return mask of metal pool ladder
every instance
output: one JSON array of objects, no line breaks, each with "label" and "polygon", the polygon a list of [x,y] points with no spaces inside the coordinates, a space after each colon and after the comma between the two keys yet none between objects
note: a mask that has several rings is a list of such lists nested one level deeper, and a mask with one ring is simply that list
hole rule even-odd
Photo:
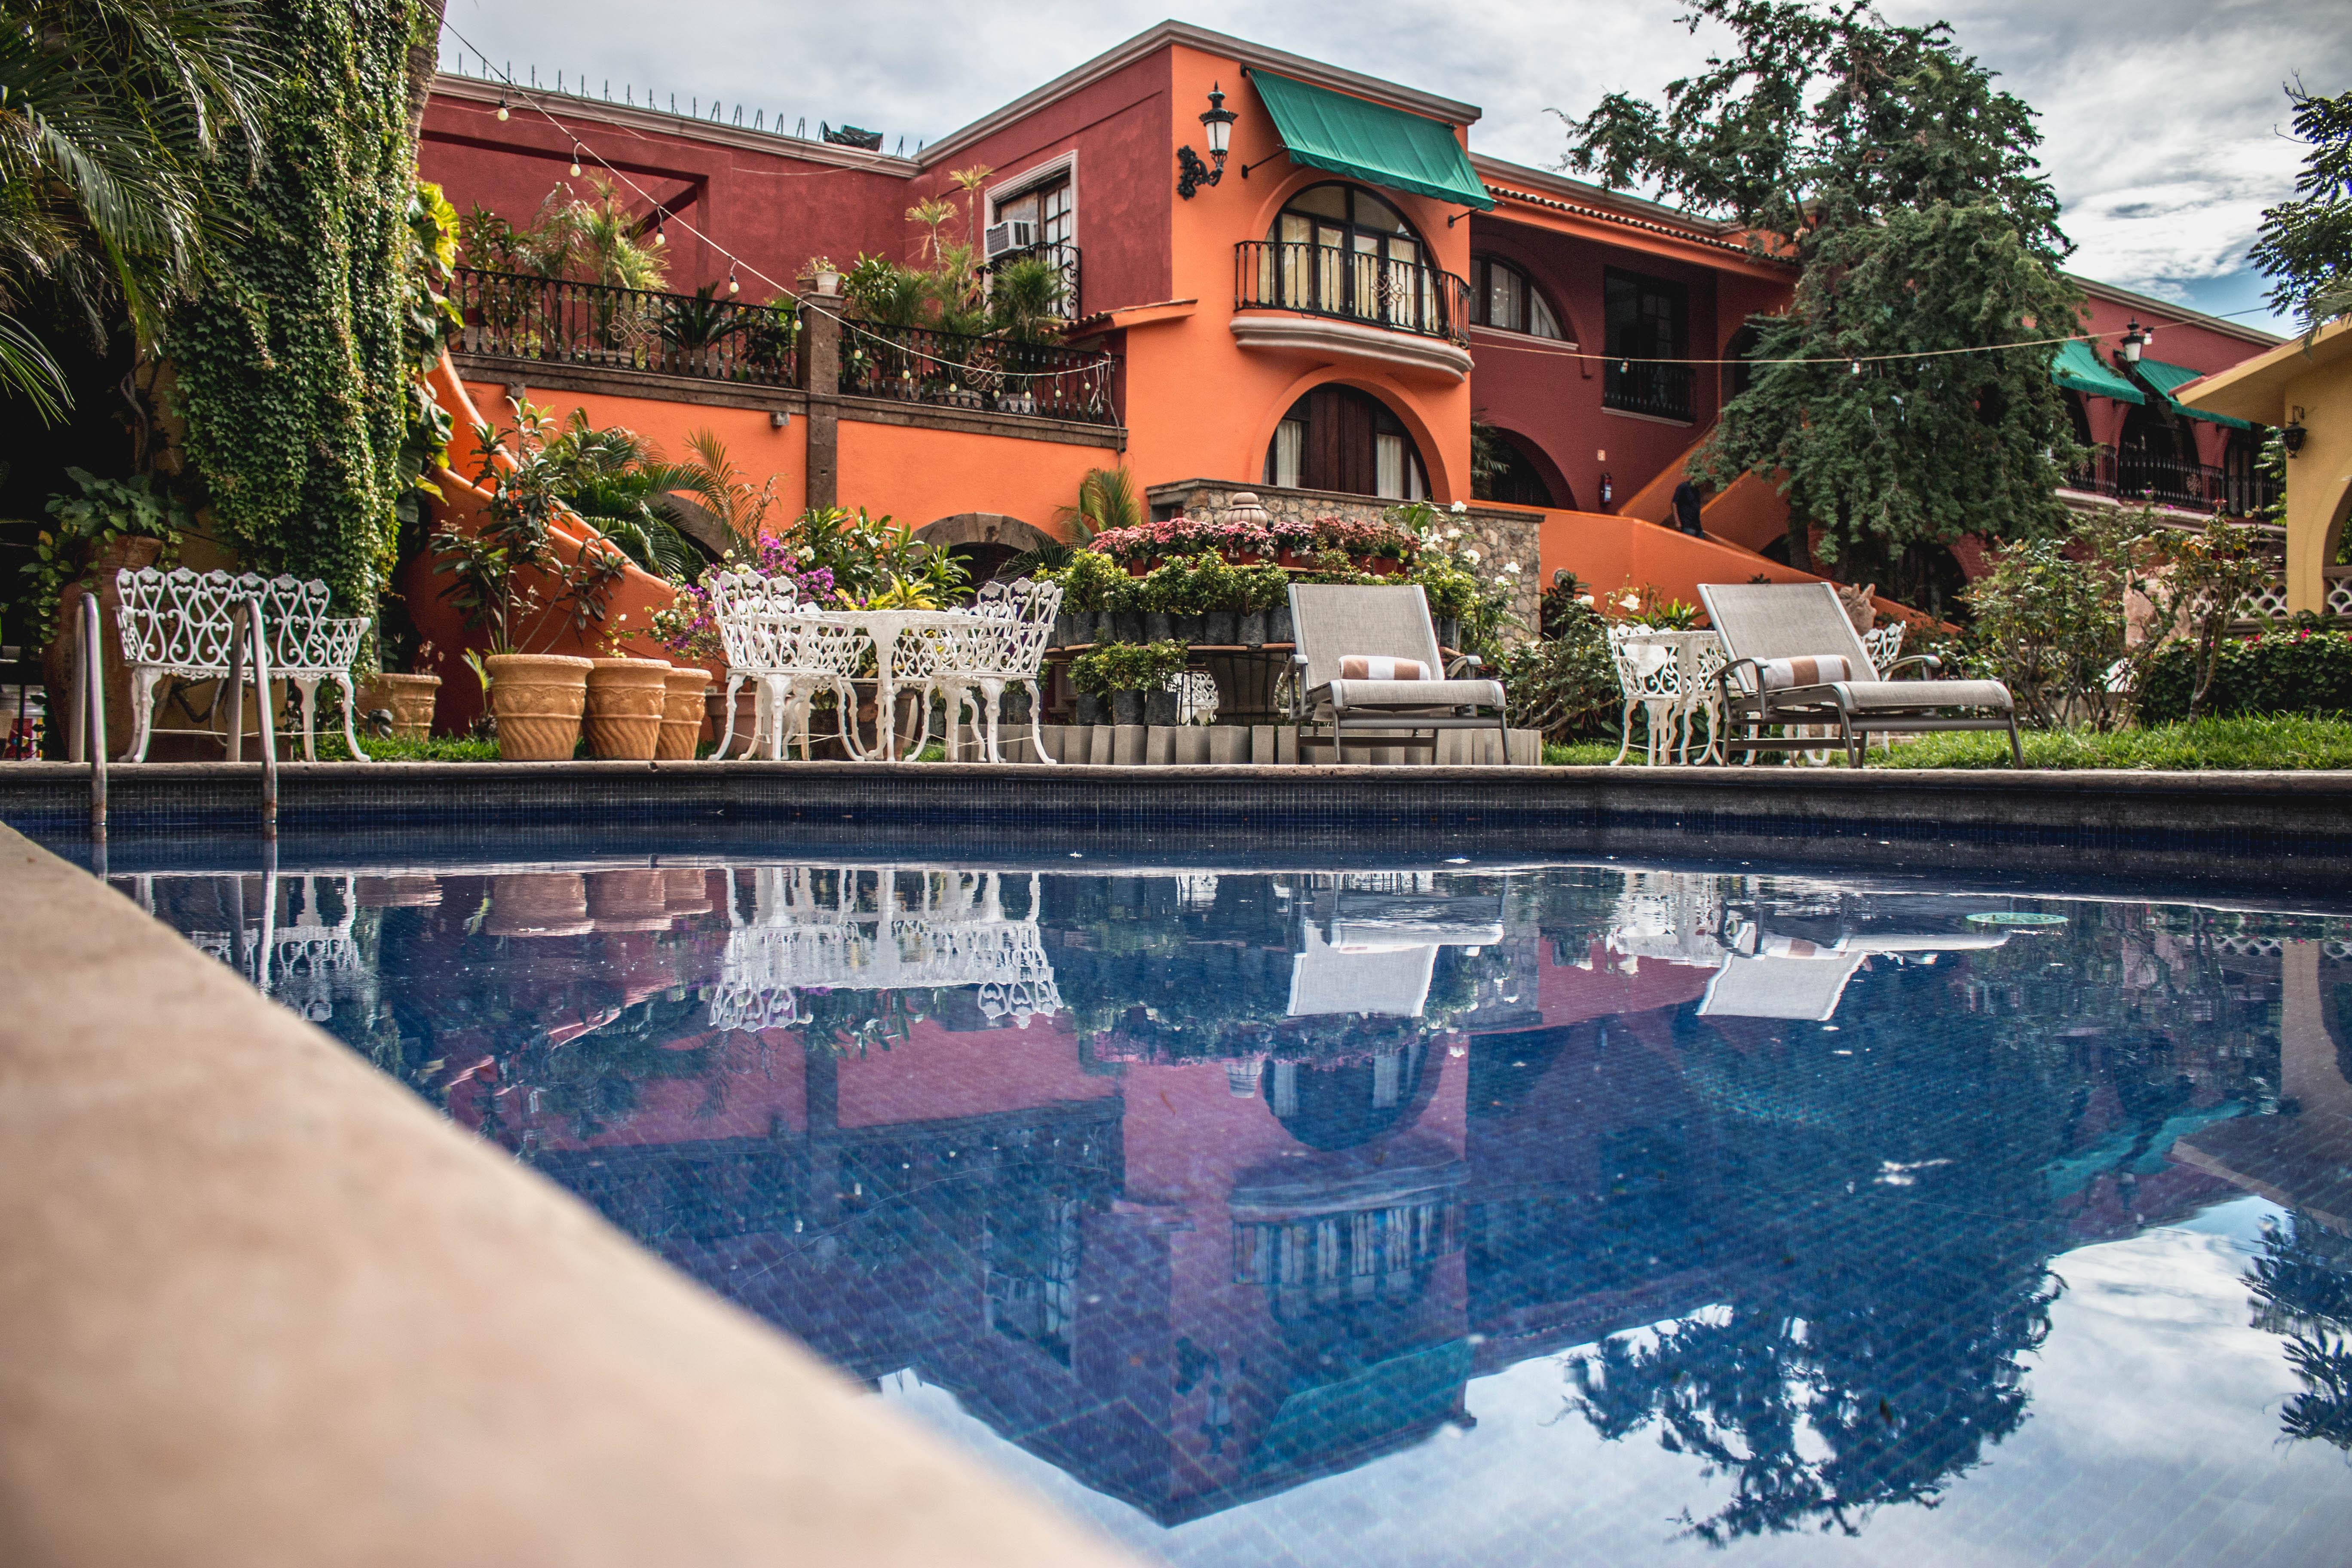
[{"label": "metal pool ladder", "polygon": [[[246,658],[249,642],[253,681],[257,693],[262,776],[262,826],[266,839],[277,837],[279,793],[273,718],[269,704],[269,664],[262,611],[258,603],[248,599],[239,605],[228,651],[226,762],[241,762]],[[95,843],[103,846],[107,830],[107,767],[100,609],[96,595],[85,592],[80,607],[76,689],[71,725],[70,758],[77,763],[87,759],[90,766],[90,831]]]}]

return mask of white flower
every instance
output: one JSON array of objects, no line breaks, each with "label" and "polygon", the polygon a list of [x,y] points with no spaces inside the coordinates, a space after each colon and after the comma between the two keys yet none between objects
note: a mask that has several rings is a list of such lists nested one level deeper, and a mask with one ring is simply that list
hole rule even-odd
[{"label": "white flower", "polygon": [[1578,595],[1575,603],[1587,607],[1593,607],[1595,601],[1591,595]]},{"label": "white flower", "polygon": [[1481,552],[1475,548],[1470,548],[1464,552],[1465,558],[1474,564],[1479,563],[1482,559]]},{"label": "white flower", "polygon": [[1466,512],[1466,503],[1458,500],[1451,505],[1450,510],[1453,513],[1459,514]]},{"label": "white flower", "polygon": [[1518,574],[1522,569],[1518,563],[1513,561],[1505,563],[1503,570],[1508,574]]},{"label": "white flower", "polygon": [[1445,530],[1443,537],[1449,542],[1462,538],[1463,531],[1458,527],[1452,527]]},{"label": "white flower", "polygon": [[1640,609],[1640,601],[1638,594],[1628,592],[1618,601],[1622,607],[1629,611]]}]

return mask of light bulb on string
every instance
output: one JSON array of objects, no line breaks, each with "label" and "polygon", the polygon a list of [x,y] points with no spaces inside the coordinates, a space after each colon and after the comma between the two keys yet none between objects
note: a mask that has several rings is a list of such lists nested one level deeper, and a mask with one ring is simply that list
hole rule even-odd
[{"label": "light bulb on string", "polygon": [[728,285],[728,290],[730,296],[740,293],[740,284],[734,269],[731,265]]},{"label": "light bulb on string", "polygon": [[509,111],[506,96],[503,90],[496,110],[496,119],[502,123],[509,121]]},{"label": "light bulb on string", "polygon": [[656,234],[654,239],[654,243],[656,248],[667,247],[666,229],[661,222],[657,219]]},{"label": "light bulb on string", "polygon": [[583,174],[580,157],[581,150],[576,142],[570,166],[571,176],[577,177]]},{"label": "light bulb on string", "polygon": [[1851,374],[1858,377],[1862,373],[1862,368],[1858,359],[1853,362],[1851,365]]}]

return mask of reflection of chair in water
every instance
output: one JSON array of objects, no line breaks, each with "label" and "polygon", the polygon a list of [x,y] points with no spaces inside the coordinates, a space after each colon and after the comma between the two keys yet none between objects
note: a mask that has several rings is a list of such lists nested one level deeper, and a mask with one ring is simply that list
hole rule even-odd
[{"label": "reflection of chair in water", "polygon": [[847,868],[835,874],[830,897],[819,889],[820,874],[809,868],[756,868],[753,909],[748,919],[730,899],[728,946],[710,1005],[713,1028],[751,1030],[790,1026],[798,1021],[798,989],[875,991],[977,986],[979,1010],[992,1020],[1009,1017],[1024,1029],[1032,1016],[1059,1013],[1062,1005],[1036,921],[1040,899],[1038,878],[1029,878],[1027,914],[1016,921],[1003,911],[1003,879],[994,872],[875,870],[871,908],[863,895],[867,873]]},{"label": "reflection of chair in water", "polygon": [[1826,946],[1801,938],[1761,935],[1752,954],[1727,952],[1700,1005],[1700,1016],[1800,1020],[1825,1022],[1833,1016],[1847,984],[1871,955],[1979,951],[2003,946],[2008,934],[1956,933],[1946,935],[1847,935]]},{"label": "reflection of chair in water", "polygon": [[1306,932],[1304,949],[1295,956],[1287,1014],[1291,1016],[1356,1015],[1418,1018],[1424,1009],[1439,946],[1479,948],[1501,942],[1505,936],[1499,898],[1343,890],[1337,895],[1327,938],[1313,925]]}]

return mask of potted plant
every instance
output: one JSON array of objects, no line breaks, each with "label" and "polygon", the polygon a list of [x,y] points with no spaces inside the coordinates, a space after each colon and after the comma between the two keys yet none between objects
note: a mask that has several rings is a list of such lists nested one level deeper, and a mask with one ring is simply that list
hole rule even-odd
[{"label": "potted plant", "polygon": [[1160,690],[1170,678],[1185,668],[1186,649],[1171,640],[1148,644],[1126,644],[1099,648],[1072,662],[1071,680],[1082,695],[1109,701],[1113,722],[1122,724],[1146,723],[1145,693]]},{"label": "potted plant", "polygon": [[[383,671],[369,679],[358,691],[358,705],[363,716],[382,712],[389,715],[391,735],[401,740],[421,741],[429,737],[434,721],[441,678],[436,674]],[[434,662],[437,656],[429,639],[418,647],[414,662],[421,666]]]},{"label": "potted plant", "polygon": [[[446,521],[433,537],[436,574],[452,579],[444,591],[469,628],[484,633],[488,652],[466,657],[485,688],[496,722],[501,759],[522,761],[569,760],[576,746],[593,660],[528,650],[527,638],[551,639],[567,626],[576,636],[603,622],[612,592],[626,570],[626,556],[600,538],[583,539],[569,563],[562,557],[553,528],[563,509],[558,496],[563,475],[546,454],[548,413],[536,405],[516,403],[517,426],[509,433],[485,423],[475,431],[482,460],[474,479],[488,496],[480,529],[468,534]],[[499,461],[511,439],[510,462]]]},{"label": "potted plant", "polygon": [[671,666],[665,679],[666,692],[658,742],[655,753],[656,760],[693,760],[697,754],[706,718],[705,690],[711,679],[709,670],[698,666]]},{"label": "potted plant", "polygon": [[1177,602],[1181,595],[1185,574],[1181,563],[1156,566],[1150,574],[1137,581],[1132,591],[1137,607],[1141,613],[1141,624],[1138,633],[1139,640],[1151,643],[1167,641],[1175,636],[1173,623]]},{"label": "potted plant", "polygon": [[811,283],[816,294],[829,298],[840,295],[843,274],[841,268],[825,256],[810,258],[800,276]]},{"label": "potted plant", "polygon": [[1191,600],[1202,621],[1196,640],[1213,647],[1233,647],[1239,642],[1238,620],[1246,595],[1244,572],[1233,566],[1221,555],[1205,555],[1197,561],[1191,579]]},{"label": "potted plant", "polygon": [[1108,638],[1108,634],[1098,629],[1097,623],[1109,609],[1108,596],[1114,585],[1127,582],[1126,575],[1109,557],[1091,549],[1074,552],[1067,565],[1055,574],[1064,590],[1063,609],[1057,619],[1063,639],[1061,646],[1086,646]]},{"label": "potted plant", "polygon": [[[1113,581],[1105,590],[1105,616],[1098,619],[1096,638],[1097,645],[1112,642],[1138,643],[1144,640],[1144,610],[1139,599],[1139,584],[1134,578]],[[1101,619],[1107,619],[1110,624],[1108,633],[1102,627]]]},{"label": "potted plant", "polygon": [[[72,614],[61,613],[86,590],[100,597],[102,628],[113,626],[120,601],[116,575],[120,570],[173,565],[188,517],[177,496],[157,489],[147,475],[121,480],[101,479],[77,467],[66,470],[82,493],[54,495],[46,506],[54,524],[37,535],[33,560],[23,569],[33,580],[29,605],[43,648],[48,713],[64,714],[69,711],[76,626]],[[107,697],[110,728],[127,739],[130,710],[128,679],[116,665],[110,675]]]},{"label": "potted plant", "polygon": [[1269,623],[1273,611],[1286,608],[1289,574],[1278,565],[1257,565],[1237,570],[1241,612],[1237,619],[1236,638],[1243,647],[1260,647],[1269,639]]}]

